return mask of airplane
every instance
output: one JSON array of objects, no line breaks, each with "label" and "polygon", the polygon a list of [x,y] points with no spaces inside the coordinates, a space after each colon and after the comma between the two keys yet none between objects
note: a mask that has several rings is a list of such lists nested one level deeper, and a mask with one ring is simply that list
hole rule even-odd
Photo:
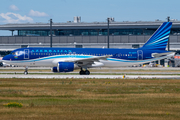
[{"label": "airplane", "polygon": [[142,47],[135,49],[118,49],[110,48],[112,49],[104,48],[43,48],[39,47],[25,48],[20,48],[12,51],[10,54],[3,57],[3,62],[7,63],[8,64],[19,66],[24,66],[25,68],[24,74],[28,74],[28,66],[46,66],[51,67],[52,72],[70,72],[75,70],[76,69],[80,69],[79,75],[89,75],[90,73],[89,68],[98,67],[113,67],[128,66],[146,63],[163,59],[174,56],[175,52],[166,51],[166,46],[168,41],[171,28],[172,24],[172,22],[164,22],[154,33]]}]

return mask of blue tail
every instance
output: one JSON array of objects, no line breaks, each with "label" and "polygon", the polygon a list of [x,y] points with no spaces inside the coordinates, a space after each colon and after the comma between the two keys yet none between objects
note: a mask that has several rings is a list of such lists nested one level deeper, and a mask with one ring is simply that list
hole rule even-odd
[{"label": "blue tail", "polygon": [[170,29],[171,31],[172,22],[164,22],[155,32],[143,46],[142,49],[157,50],[165,50],[166,48],[167,43],[169,39]]}]

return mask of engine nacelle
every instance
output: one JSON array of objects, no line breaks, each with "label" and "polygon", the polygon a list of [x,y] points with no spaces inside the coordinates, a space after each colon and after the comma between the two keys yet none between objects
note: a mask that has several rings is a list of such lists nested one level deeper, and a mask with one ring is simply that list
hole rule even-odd
[{"label": "engine nacelle", "polygon": [[74,70],[74,63],[72,62],[59,62],[57,68],[58,72],[70,72]]},{"label": "engine nacelle", "polygon": [[77,65],[72,62],[59,62],[57,67],[55,67],[51,68],[51,71],[54,72],[70,72],[74,70],[76,67],[77,69]]},{"label": "engine nacelle", "polygon": [[50,71],[54,72],[58,72],[57,67],[54,67],[50,69],[52,70]]}]

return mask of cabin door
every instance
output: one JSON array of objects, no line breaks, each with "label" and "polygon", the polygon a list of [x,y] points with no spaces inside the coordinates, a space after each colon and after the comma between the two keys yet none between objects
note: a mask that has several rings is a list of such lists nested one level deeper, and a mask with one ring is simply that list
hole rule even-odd
[{"label": "cabin door", "polygon": [[29,49],[24,49],[24,59],[29,59]]},{"label": "cabin door", "polygon": [[142,50],[138,50],[137,53],[137,60],[143,60],[143,51]]}]

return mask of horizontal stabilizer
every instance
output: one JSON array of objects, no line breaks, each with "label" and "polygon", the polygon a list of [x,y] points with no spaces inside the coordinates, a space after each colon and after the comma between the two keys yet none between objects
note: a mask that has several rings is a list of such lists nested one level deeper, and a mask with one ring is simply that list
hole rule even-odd
[{"label": "horizontal stabilizer", "polygon": [[175,52],[167,52],[165,53],[153,53],[151,54],[153,58],[154,57],[159,57],[171,55],[172,57],[172,54],[175,54]]}]

